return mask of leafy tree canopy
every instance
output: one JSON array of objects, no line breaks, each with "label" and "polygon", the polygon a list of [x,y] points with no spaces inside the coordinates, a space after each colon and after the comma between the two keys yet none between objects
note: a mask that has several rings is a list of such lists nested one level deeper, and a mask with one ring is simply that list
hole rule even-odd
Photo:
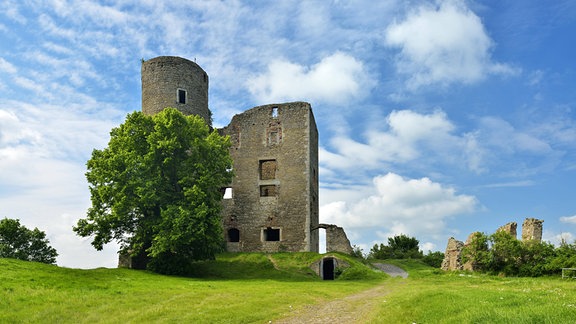
[{"label": "leafy tree canopy", "polygon": [[33,261],[51,264],[54,264],[58,255],[57,251],[49,245],[49,241],[44,232],[37,229],[31,230],[20,224],[19,219],[11,219],[5,218],[0,221],[0,257],[5,258],[12,258],[29,261]]},{"label": "leafy tree canopy", "polygon": [[111,137],[107,148],[93,151],[91,159],[87,163],[87,178],[90,187],[92,206],[88,211],[86,219],[80,219],[73,231],[82,237],[93,236],[92,245],[99,250],[113,239],[121,244],[121,252],[131,254],[135,259],[139,259],[151,269],[158,272],[175,273],[188,261],[212,258],[222,247],[222,229],[220,215],[222,194],[220,189],[229,184],[232,178],[232,161],[229,155],[230,138],[220,136],[216,130],[211,131],[202,118],[195,116],[185,116],[175,109],[168,108],[153,116],[147,116],[140,112],[135,112],[128,115],[124,123],[111,131]]},{"label": "leafy tree canopy", "polygon": [[399,259],[418,258],[422,258],[423,254],[419,249],[419,241],[415,238],[402,234],[388,238],[388,245],[380,244],[381,245],[375,244],[372,248],[369,254],[370,257],[376,259]]}]

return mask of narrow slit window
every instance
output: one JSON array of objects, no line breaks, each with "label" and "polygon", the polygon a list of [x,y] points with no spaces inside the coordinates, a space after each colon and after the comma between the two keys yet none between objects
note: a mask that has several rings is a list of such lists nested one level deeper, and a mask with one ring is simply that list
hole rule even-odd
[{"label": "narrow slit window", "polygon": [[178,89],[177,96],[178,103],[182,104],[186,104],[187,95],[186,90],[180,89]]},{"label": "narrow slit window", "polygon": [[272,116],[273,118],[277,118],[278,116],[278,107],[272,107]]}]

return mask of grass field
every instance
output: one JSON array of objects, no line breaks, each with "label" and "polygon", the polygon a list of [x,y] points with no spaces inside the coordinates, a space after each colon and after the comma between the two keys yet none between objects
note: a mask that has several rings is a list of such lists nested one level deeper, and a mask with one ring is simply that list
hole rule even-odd
[{"label": "grass field", "polygon": [[576,281],[558,278],[503,278],[473,274],[446,274],[416,262],[395,262],[409,271],[409,279],[387,278],[352,260],[349,274],[343,273],[341,277],[369,279],[322,281],[314,276],[307,266],[319,256],[313,253],[281,254],[232,254],[220,256],[216,261],[199,264],[196,278],[162,276],[147,272],[122,269],[80,270],[0,258],[0,323],[36,322],[40,323],[147,322],[211,323],[263,323],[290,315],[292,310],[303,309],[308,305],[326,302],[366,290],[377,285],[387,285],[388,294],[376,297],[377,302],[368,322],[375,323],[573,323],[576,318]]}]

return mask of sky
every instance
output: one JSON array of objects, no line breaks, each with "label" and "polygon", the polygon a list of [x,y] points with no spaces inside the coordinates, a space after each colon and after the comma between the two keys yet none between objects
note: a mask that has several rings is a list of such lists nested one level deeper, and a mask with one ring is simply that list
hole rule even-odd
[{"label": "sky", "polygon": [[42,229],[59,254],[57,265],[75,268],[117,267],[116,245],[112,243],[99,252],[91,246],[91,239],[78,237],[71,229],[91,205],[85,172],[92,150],[106,147],[111,129],[121,124],[128,113],[141,110],[140,60],[165,55],[185,57],[198,63],[210,77],[209,104],[216,127],[227,126],[233,115],[258,105],[307,100],[312,106],[319,132],[320,222],[343,226],[351,242],[367,253],[374,244],[386,243],[388,237],[403,234],[418,238],[422,251],[444,251],[449,236],[464,241],[474,230],[490,234],[505,223],[518,222],[518,233],[525,218],[544,219],[543,240],[556,244],[576,240],[576,201],[573,196],[576,173],[576,2],[569,0],[543,1],[389,0],[277,1],[37,0],[5,0],[0,3],[0,218],[18,218],[25,227]]}]

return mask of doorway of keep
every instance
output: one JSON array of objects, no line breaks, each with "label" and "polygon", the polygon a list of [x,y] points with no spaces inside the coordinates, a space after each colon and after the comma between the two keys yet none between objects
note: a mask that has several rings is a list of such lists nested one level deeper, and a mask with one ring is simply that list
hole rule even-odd
[{"label": "doorway of keep", "polygon": [[323,280],[334,280],[335,278],[335,262],[334,258],[329,257],[331,258],[324,258],[322,261],[322,276]]}]

